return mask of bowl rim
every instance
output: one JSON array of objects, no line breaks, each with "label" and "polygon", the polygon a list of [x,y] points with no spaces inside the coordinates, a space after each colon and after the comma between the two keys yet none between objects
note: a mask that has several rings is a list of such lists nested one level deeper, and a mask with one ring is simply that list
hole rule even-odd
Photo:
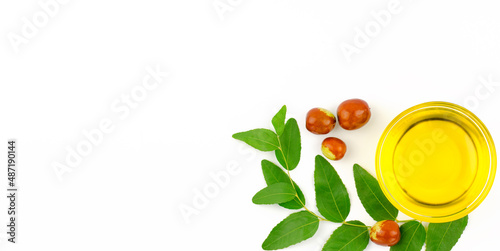
[{"label": "bowl rim", "polygon": [[[448,222],[459,219],[466,216],[479,206],[486,197],[490,190],[493,184],[496,172],[496,152],[492,136],[482,121],[473,113],[467,109],[459,105],[453,103],[441,101],[430,101],[413,106],[405,110],[399,114],[387,125],[380,138],[376,149],[375,164],[376,173],[378,182],[384,194],[395,207],[406,215],[422,221],[436,223]],[[483,134],[483,139],[487,144],[489,152],[489,166],[488,177],[481,191],[471,203],[465,208],[452,214],[444,216],[435,216],[419,214],[408,209],[394,198],[385,184],[381,169],[381,153],[383,149],[385,141],[397,124],[405,120],[405,117],[420,110],[431,108],[450,109],[459,112],[460,116],[464,117],[475,124],[477,129]]]}]

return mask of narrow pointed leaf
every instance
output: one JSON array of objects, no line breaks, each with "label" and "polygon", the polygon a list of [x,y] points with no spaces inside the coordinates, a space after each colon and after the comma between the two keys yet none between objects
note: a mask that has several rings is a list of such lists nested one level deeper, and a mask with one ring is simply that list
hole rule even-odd
[{"label": "narrow pointed leaf", "polygon": [[280,149],[276,150],[275,154],[278,161],[285,169],[291,170],[295,169],[299,162],[301,154],[301,141],[299,128],[296,120],[292,118],[287,121],[285,125],[283,132],[279,137]]},{"label": "narrow pointed leaf", "polygon": [[278,135],[281,135],[284,129],[285,125],[285,121],[286,113],[287,109],[285,105],[284,105],[272,119],[272,123],[275,130]]},{"label": "narrow pointed leaf", "polygon": [[395,245],[390,248],[391,251],[420,251],[425,243],[426,237],[426,231],[424,227],[420,222],[416,221],[411,221],[404,224],[400,227],[401,238],[399,242]]},{"label": "narrow pointed leaf", "polygon": [[377,221],[388,220],[395,220],[398,214],[398,210],[393,206],[385,196],[380,187],[377,180],[373,176],[360,166],[358,164],[354,164],[353,170],[354,172],[354,176],[357,193],[366,211],[373,219]]},{"label": "narrow pointed leaf", "polygon": [[357,226],[348,225],[344,224],[336,229],[330,237],[324,246],[322,251],[359,251],[364,250],[367,246],[369,242],[369,231],[367,227],[362,222],[358,221],[349,221],[346,223],[352,224]]},{"label": "narrow pointed leaf", "polygon": [[350,199],[346,188],[341,179],[333,167],[324,157],[317,155],[315,161],[315,168],[314,175],[315,183],[316,201],[319,212],[327,219],[334,222],[344,222],[350,211]]},{"label": "narrow pointed leaf", "polygon": [[451,250],[458,241],[466,227],[468,222],[468,215],[462,218],[455,221],[444,223],[430,223],[428,228],[426,250],[429,251],[447,251]]},{"label": "narrow pointed leaf", "polygon": [[263,189],[256,193],[252,200],[253,204],[274,204],[286,202],[291,201],[295,196],[295,191],[290,183],[276,183]]},{"label": "narrow pointed leaf", "polygon": [[319,226],[319,220],[317,217],[306,211],[299,211],[301,212],[294,213],[290,215],[274,227],[262,245],[263,250],[273,250],[285,248],[298,243],[311,237],[315,234]]},{"label": "narrow pointed leaf", "polygon": [[[283,169],[271,162],[267,160],[262,160],[261,164],[263,173],[266,183],[268,186],[276,183],[283,182],[291,184],[290,179]],[[284,208],[291,209],[301,209],[306,202],[304,195],[297,184],[293,181],[293,186],[299,198],[295,197],[293,200],[283,203],[278,204]]]},{"label": "narrow pointed leaf", "polygon": [[258,128],[260,129],[255,129],[243,132],[232,134],[233,138],[240,140],[257,149],[263,151],[271,151],[275,150],[279,148],[279,142],[277,136],[272,130],[266,129]]}]

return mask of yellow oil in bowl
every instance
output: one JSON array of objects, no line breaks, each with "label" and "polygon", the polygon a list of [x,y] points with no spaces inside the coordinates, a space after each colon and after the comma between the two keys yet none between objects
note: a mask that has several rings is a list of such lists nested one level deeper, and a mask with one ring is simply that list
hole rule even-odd
[{"label": "yellow oil in bowl", "polygon": [[492,138],[483,123],[473,114],[464,108],[454,104],[445,102],[429,102],[412,107],[400,114],[388,125],[381,138],[377,149],[376,162],[377,176],[382,189],[390,201],[403,213],[420,220],[430,222],[445,222],[458,219],[468,214],[482,202],[492,186],[496,170],[496,153]]}]

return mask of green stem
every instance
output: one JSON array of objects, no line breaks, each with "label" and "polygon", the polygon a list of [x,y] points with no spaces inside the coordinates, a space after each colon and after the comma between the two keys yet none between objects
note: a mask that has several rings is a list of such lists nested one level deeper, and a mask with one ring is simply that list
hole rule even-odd
[{"label": "green stem", "polygon": [[288,163],[285,157],[285,155],[283,151],[281,146],[281,142],[279,136],[278,137],[279,146],[278,148],[283,158],[285,164],[285,168],[287,172],[287,176],[289,177],[290,181],[291,184],[294,189],[295,193],[295,196],[303,208],[310,213],[322,221],[328,221],[328,220],[318,215],[307,208],[304,203],[299,197],[292,178],[291,177],[289,168]]},{"label": "green stem", "polygon": [[283,158],[285,164],[285,168],[287,172],[287,176],[289,177],[290,181],[291,184],[294,189],[295,193],[295,196],[303,208],[304,209],[316,217],[321,221],[330,221],[318,215],[310,210],[306,207],[304,202],[299,197],[292,178],[290,172],[287,160],[286,161],[285,155],[283,151],[281,146],[281,142],[279,137],[278,135],[279,148],[278,148]]},{"label": "green stem", "polygon": [[368,226],[358,225],[349,223],[345,221],[341,223],[347,225],[352,226],[366,228],[370,229],[372,227]]}]

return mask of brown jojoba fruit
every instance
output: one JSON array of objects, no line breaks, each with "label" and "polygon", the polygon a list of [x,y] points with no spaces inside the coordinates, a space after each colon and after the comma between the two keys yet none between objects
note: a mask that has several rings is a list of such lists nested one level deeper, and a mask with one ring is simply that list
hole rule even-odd
[{"label": "brown jojoba fruit", "polygon": [[336,119],[333,113],[325,109],[321,108],[313,108],[307,113],[306,118],[306,129],[312,133],[317,134],[326,134],[330,132],[334,127],[336,123]]},{"label": "brown jojoba fruit", "polygon": [[370,232],[370,237],[371,241],[379,245],[386,246],[393,246],[399,242],[401,236],[399,226],[395,221],[390,220],[378,221],[371,229]]},{"label": "brown jojoba fruit", "polygon": [[346,145],[341,139],[334,137],[328,137],[323,140],[321,149],[324,156],[332,160],[339,160],[343,158],[346,152]]},{"label": "brown jojoba fruit", "polygon": [[339,124],[341,127],[347,130],[354,130],[359,128],[365,125],[369,120],[371,116],[370,108],[367,103],[363,100],[359,99],[350,99],[343,102],[338,106],[337,111],[337,116]]}]

